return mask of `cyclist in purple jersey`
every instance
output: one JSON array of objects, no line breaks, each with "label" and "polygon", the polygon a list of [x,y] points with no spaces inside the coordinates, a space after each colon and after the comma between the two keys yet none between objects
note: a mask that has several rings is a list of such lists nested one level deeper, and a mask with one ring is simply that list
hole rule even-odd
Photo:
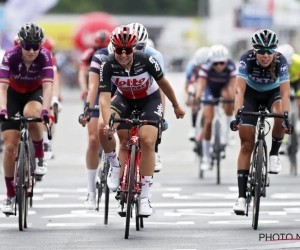
[{"label": "cyclist in purple jersey", "polygon": [[[5,54],[0,69],[0,113],[8,117],[23,115],[29,117],[43,117],[49,113],[52,95],[53,71],[52,58],[50,53],[47,49],[40,47],[44,37],[43,29],[32,23],[22,26],[18,34],[20,45],[9,49]],[[16,152],[17,152],[20,135],[20,124],[9,122],[2,123],[2,133],[6,150],[5,150],[3,163],[7,190],[7,198],[3,204],[2,211],[9,214],[13,213],[13,208],[15,201],[15,191],[13,185]],[[43,128],[41,123],[31,123],[27,125],[35,150],[35,157],[36,165],[35,174],[42,176],[47,173],[47,165],[44,159],[43,140]]]}]

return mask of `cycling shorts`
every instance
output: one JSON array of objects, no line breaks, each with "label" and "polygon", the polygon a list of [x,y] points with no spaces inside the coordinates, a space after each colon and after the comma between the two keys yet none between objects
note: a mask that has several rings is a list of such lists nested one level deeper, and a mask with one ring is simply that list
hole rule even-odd
[{"label": "cycling shorts", "polygon": [[[145,120],[158,120],[158,118],[163,116],[163,110],[161,98],[159,90],[158,90],[142,99],[129,99],[123,96],[117,91],[113,98],[111,102],[111,108],[118,113],[121,118],[127,118],[131,117],[131,114],[135,107],[140,111],[140,119]],[[121,124],[118,126],[118,130],[123,129],[130,129],[130,125],[128,126]]]},{"label": "cycling shorts", "polygon": [[299,79],[296,81],[291,83],[290,85],[294,90],[296,96],[300,96],[300,79]]},{"label": "cycling shorts", "polygon": [[[42,104],[42,98],[43,94],[42,90],[42,86],[41,86],[29,93],[20,93],[16,91],[12,88],[8,86],[7,95],[7,107],[8,117],[11,117],[19,115],[23,116],[23,111],[26,104],[32,101],[36,101]],[[2,132],[6,130],[16,130],[20,131],[20,123],[18,122],[3,122],[1,125]]]},{"label": "cycling shorts", "polygon": [[[261,92],[255,90],[247,85],[246,88],[244,96],[244,111],[253,112],[258,112],[259,105],[263,105],[267,107],[268,111],[271,112],[273,107],[274,103],[281,100],[280,92],[279,87],[269,91]],[[256,126],[258,118],[259,117],[244,116],[243,118],[242,116],[243,125]]]}]

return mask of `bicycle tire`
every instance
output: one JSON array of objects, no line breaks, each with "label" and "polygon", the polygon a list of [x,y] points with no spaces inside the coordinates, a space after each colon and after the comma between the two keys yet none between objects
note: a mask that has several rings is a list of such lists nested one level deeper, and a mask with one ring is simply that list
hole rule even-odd
[{"label": "bicycle tire", "polygon": [[258,224],[259,215],[260,205],[261,192],[262,184],[262,175],[263,155],[264,155],[263,148],[263,141],[261,140],[260,139],[257,143],[257,150],[256,161],[254,162],[255,166],[255,174],[254,178],[255,188],[253,206],[253,212],[252,225],[254,230],[257,230]]},{"label": "bicycle tire", "polygon": [[139,212],[139,202],[138,197],[135,202],[135,213],[136,227],[136,231],[140,231],[140,227]]},{"label": "bicycle tire", "polygon": [[24,169],[25,163],[25,158],[24,154],[25,150],[25,144],[24,142],[20,142],[19,147],[18,160],[17,164],[18,168],[17,185],[17,194],[18,212],[18,216],[19,230],[22,231],[24,230],[25,212],[25,188],[24,190],[25,182],[25,167]]},{"label": "bicycle tire", "polygon": [[[28,203],[29,195],[28,189],[31,185],[30,184],[31,180],[30,175],[31,177],[31,173],[29,173],[30,167],[30,149],[27,143],[25,146],[25,164],[26,162],[25,169],[25,185],[24,189],[25,195],[25,204],[24,221],[24,228],[27,228],[28,207]],[[31,190],[33,193],[33,187],[32,185]]]},{"label": "bicycle tire", "polygon": [[107,159],[106,164],[104,169],[105,171],[104,170],[105,179],[104,183],[105,197],[105,201],[104,218],[104,224],[107,225],[108,223],[109,206],[109,197],[110,191],[107,185],[107,178],[110,166],[110,164],[108,160]]},{"label": "bicycle tire", "polygon": [[[290,144],[288,147],[288,154],[290,165],[290,174],[294,176],[297,176],[297,160],[298,142],[298,137],[296,131],[294,131],[294,133],[290,135]],[[292,114],[291,119],[291,124],[296,124],[297,121],[295,117],[295,114]]]},{"label": "bicycle tire", "polygon": [[126,218],[125,235],[125,239],[128,239],[130,226],[130,220],[132,208],[132,194],[134,177],[135,159],[136,150],[136,146],[132,144],[131,149],[130,167],[128,179],[128,183],[127,190],[128,188],[127,197],[127,205]]},{"label": "bicycle tire", "polygon": [[140,228],[144,228],[144,226],[143,217],[140,217]]},{"label": "bicycle tire", "polygon": [[219,121],[217,120],[215,124],[214,142],[213,151],[215,155],[215,157],[217,168],[217,184],[220,184],[220,166],[221,144],[221,140],[220,136],[221,125]]},{"label": "bicycle tire", "polygon": [[103,190],[102,185],[102,178],[103,172],[100,168],[98,171],[98,174],[99,184],[98,181],[96,182],[97,194],[97,198],[96,211],[99,211],[99,203],[100,205]]},{"label": "bicycle tire", "polygon": [[58,121],[58,104],[56,103],[54,103],[53,106],[54,119],[55,125]]}]

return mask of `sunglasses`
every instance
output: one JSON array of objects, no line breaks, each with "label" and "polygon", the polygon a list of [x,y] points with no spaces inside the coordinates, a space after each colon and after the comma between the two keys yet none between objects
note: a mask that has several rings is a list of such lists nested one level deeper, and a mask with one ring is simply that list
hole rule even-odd
[{"label": "sunglasses", "polygon": [[266,52],[269,56],[270,55],[275,53],[275,50],[271,49],[257,49],[255,50],[257,54],[264,55]]},{"label": "sunglasses", "polygon": [[221,66],[225,64],[225,62],[215,62],[214,61],[213,66],[221,65]]},{"label": "sunglasses", "polygon": [[22,48],[27,51],[30,51],[32,49],[35,51],[39,50],[41,46],[38,44],[22,44]]},{"label": "sunglasses", "polygon": [[145,43],[141,43],[136,45],[136,50],[145,50],[143,49],[147,46],[146,45]]},{"label": "sunglasses", "polygon": [[115,47],[115,52],[119,55],[123,55],[121,54],[126,53],[126,55],[128,55],[132,53],[133,53],[133,47],[123,47],[125,48],[121,47]]}]

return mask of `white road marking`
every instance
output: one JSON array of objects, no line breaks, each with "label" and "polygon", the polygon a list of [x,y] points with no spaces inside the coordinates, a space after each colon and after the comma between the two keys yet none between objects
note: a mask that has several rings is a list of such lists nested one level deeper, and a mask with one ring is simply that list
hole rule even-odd
[{"label": "white road marking", "polygon": [[273,193],[270,197],[273,199],[300,199],[300,194],[298,193]]},{"label": "white road marking", "polygon": [[[19,224],[18,226],[18,223],[14,223],[2,224],[1,222],[0,227],[1,228],[18,228]],[[27,227],[31,227],[32,225],[32,223],[27,223]]]},{"label": "white road marking", "polygon": [[[151,225],[176,225],[174,226],[181,225],[193,225],[195,224],[194,221],[179,221],[175,222],[144,222],[144,224]],[[135,225],[135,222],[131,222],[133,223],[130,223],[130,225]],[[125,223],[124,224],[125,226]]]},{"label": "white road marking", "polygon": [[[207,223],[212,224],[250,224],[251,226],[252,220],[235,220],[233,221],[210,221]],[[279,221],[273,220],[259,220],[259,223],[262,224],[270,224],[279,223]]]},{"label": "white road marking", "polygon": [[[43,216],[42,218],[48,219],[53,218],[51,219],[58,218],[102,218],[105,216],[102,214],[97,214],[93,213],[95,214],[90,213],[82,214],[76,214],[73,213],[69,214],[63,214],[57,215]],[[110,217],[115,217],[117,216],[111,215],[107,216]]]},{"label": "white road marking", "polygon": [[47,223],[46,226],[49,227],[84,227],[97,226],[97,224],[95,223]]}]

